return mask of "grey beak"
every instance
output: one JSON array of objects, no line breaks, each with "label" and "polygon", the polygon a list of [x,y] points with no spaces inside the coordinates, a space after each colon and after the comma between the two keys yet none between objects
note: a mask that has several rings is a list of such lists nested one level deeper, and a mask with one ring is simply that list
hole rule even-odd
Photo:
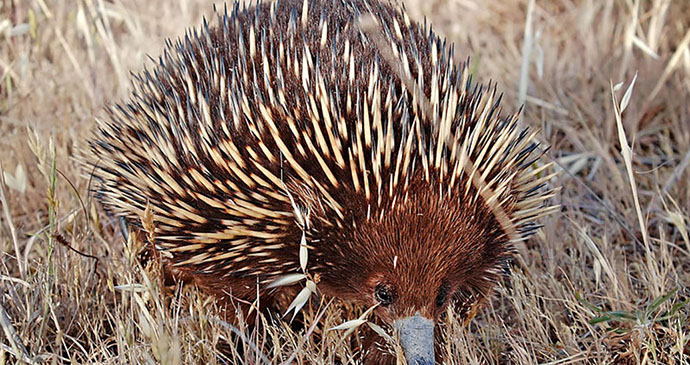
[{"label": "grey beak", "polygon": [[434,350],[434,323],[432,320],[422,317],[418,311],[414,316],[412,316],[398,320],[393,323],[394,328],[398,331],[401,344],[403,348],[408,365],[432,365],[435,363]]}]

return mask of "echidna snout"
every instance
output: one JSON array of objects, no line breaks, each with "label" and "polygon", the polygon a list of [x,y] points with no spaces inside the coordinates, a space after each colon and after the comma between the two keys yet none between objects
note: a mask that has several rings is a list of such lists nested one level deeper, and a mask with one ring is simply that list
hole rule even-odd
[{"label": "echidna snout", "polygon": [[[378,318],[399,330],[410,361],[434,361],[428,340],[439,315],[452,303],[462,316],[471,316],[501,275],[511,251],[511,242],[527,238],[539,227],[536,220],[555,209],[545,204],[555,191],[546,187],[549,165],[540,163],[534,133],[519,125],[517,116],[502,113],[494,86],[480,87],[472,83],[464,63],[456,64],[453,47],[424,26],[412,21],[402,10],[375,0],[284,0],[243,8],[237,3],[214,21],[169,44],[157,64],[136,76],[131,98],[111,107],[91,138],[87,171],[93,171],[95,194],[108,212],[127,221],[133,230],[147,230],[141,223],[147,209],[152,213],[155,229],[145,235],[175,278],[195,283],[232,309],[233,298],[252,303],[259,294],[261,306],[272,306],[283,287],[272,288],[277,279],[306,271],[312,277],[320,277],[319,292],[366,306],[376,305]],[[372,15],[377,35],[363,29],[358,21],[364,13]],[[388,356],[372,346],[367,359],[384,360]]]}]

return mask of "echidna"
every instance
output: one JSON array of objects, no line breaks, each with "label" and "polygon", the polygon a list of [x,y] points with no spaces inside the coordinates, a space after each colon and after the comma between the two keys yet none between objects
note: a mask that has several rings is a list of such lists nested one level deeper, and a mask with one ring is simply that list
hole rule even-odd
[{"label": "echidna", "polygon": [[[283,0],[221,11],[215,26],[205,23],[176,42],[170,42],[155,67],[136,76],[131,99],[111,107],[90,142],[97,196],[108,211],[142,231],[141,218],[149,205],[155,218],[154,246],[175,277],[195,283],[227,304],[232,297],[252,302],[259,292],[262,305],[270,305],[278,289],[268,287],[274,280],[300,271],[300,243],[306,241],[309,252],[308,273],[319,276],[318,291],[363,306],[375,305],[379,319],[397,329],[409,363],[434,363],[433,328],[442,311],[452,303],[463,310],[484,300],[510,259],[512,241],[526,239],[538,226],[535,219],[553,210],[546,202],[554,191],[546,187],[548,164],[540,164],[535,133],[519,126],[517,115],[502,116],[495,87],[479,87],[472,83],[465,63],[456,64],[452,47],[426,27],[412,21],[402,10],[375,0]],[[374,32],[361,27],[361,16],[369,16]]]}]

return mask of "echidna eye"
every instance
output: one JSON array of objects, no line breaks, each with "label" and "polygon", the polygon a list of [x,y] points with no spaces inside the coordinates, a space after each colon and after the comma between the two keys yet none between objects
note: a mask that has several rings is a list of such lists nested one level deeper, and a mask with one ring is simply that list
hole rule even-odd
[{"label": "echidna eye", "polygon": [[435,301],[436,302],[436,306],[441,307],[445,304],[448,294],[450,290],[449,286],[447,283],[443,283],[439,288]]},{"label": "echidna eye", "polygon": [[394,298],[393,290],[389,286],[382,284],[378,284],[375,288],[375,299],[383,306],[389,305],[393,302]]}]

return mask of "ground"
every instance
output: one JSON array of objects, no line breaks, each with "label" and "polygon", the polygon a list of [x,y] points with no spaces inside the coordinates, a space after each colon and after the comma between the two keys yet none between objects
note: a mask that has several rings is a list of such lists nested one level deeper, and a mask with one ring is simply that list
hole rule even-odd
[{"label": "ground", "polygon": [[[415,19],[427,18],[438,32],[456,44],[456,55],[471,56],[471,71],[477,80],[498,82],[505,110],[514,111],[524,103],[523,124],[542,129],[541,139],[551,145],[547,160],[554,159],[564,172],[551,183],[563,187],[556,199],[562,211],[541,221],[543,229],[520,248],[512,272],[497,288],[492,299],[466,328],[450,318],[446,327],[445,361],[458,364],[683,363],[690,361],[689,343],[690,224],[690,3],[683,0],[558,0],[554,1],[408,0],[405,5]],[[88,195],[89,175],[80,170],[74,157],[106,104],[128,95],[130,72],[140,70],[159,54],[166,38],[178,36],[213,13],[212,1],[73,0],[2,0],[0,6],[0,166],[5,184],[0,184],[0,289],[1,359],[11,362],[136,363],[232,363],[238,358],[257,359],[259,352],[270,362],[325,363],[357,356],[341,331],[322,331],[356,317],[356,312],[337,303],[311,303],[304,311],[307,324],[318,322],[313,331],[274,326],[257,333],[242,328],[234,329],[214,315],[213,300],[191,288],[163,288],[154,268],[143,269],[111,220]],[[229,338],[240,346],[223,346]]]}]

